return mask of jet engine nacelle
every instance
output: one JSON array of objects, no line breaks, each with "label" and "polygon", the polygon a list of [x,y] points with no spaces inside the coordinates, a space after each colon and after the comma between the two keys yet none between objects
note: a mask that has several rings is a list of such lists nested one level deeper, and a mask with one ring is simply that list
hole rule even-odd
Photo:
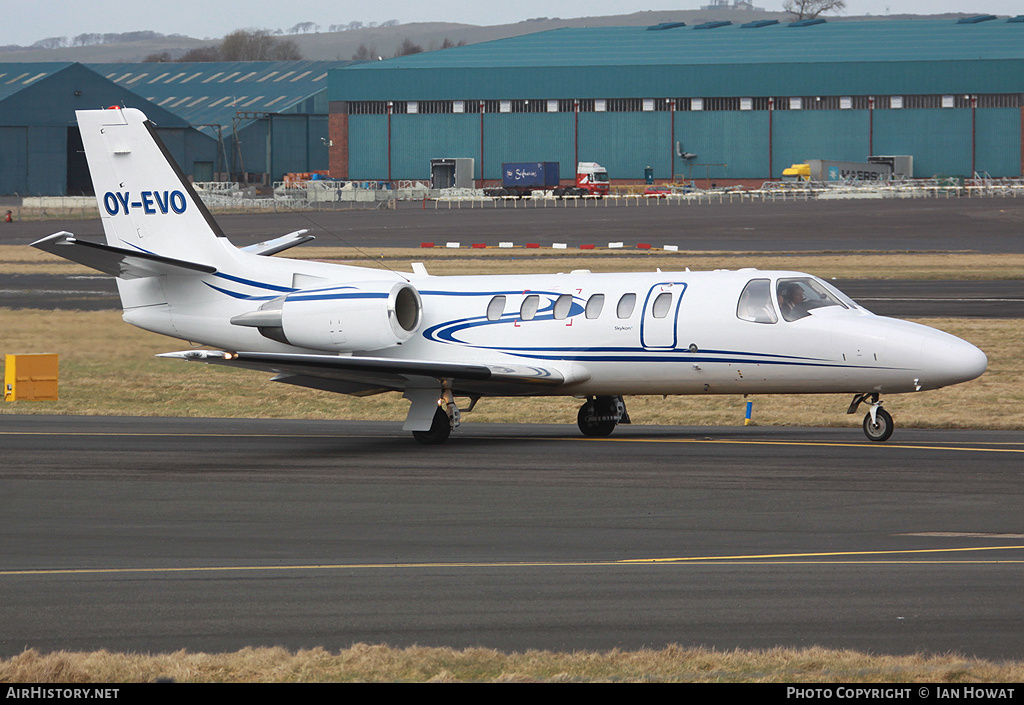
[{"label": "jet engine nacelle", "polygon": [[236,325],[256,327],[266,337],[299,347],[336,352],[373,351],[400,345],[411,338],[422,322],[422,301],[416,289],[407,282],[371,281],[294,292],[266,303],[259,310],[234,317],[231,322]]}]

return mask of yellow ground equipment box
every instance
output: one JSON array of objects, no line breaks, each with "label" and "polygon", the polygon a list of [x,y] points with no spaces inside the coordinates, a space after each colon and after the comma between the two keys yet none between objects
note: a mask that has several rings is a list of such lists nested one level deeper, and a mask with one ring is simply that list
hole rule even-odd
[{"label": "yellow ground equipment box", "polygon": [[4,401],[29,400],[58,400],[58,354],[21,354],[15,355],[7,354],[5,358],[4,393]]}]

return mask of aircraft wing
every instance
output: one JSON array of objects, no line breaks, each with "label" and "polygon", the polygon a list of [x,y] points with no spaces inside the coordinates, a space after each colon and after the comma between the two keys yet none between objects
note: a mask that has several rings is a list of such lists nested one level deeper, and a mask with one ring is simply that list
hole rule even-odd
[{"label": "aircraft wing", "polygon": [[112,246],[78,239],[70,232],[62,231],[32,243],[33,247],[122,279],[134,279],[172,274],[199,273],[213,274],[217,271],[215,267]]},{"label": "aircraft wing", "polygon": [[252,369],[276,373],[274,381],[360,396],[427,386],[431,380],[450,379],[453,392],[458,395],[477,396],[513,396],[544,393],[539,390],[585,381],[591,376],[581,366],[559,362],[560,367],[469,363],[333,355],[190,350],[179,352],[165,353],[158,356]]}]

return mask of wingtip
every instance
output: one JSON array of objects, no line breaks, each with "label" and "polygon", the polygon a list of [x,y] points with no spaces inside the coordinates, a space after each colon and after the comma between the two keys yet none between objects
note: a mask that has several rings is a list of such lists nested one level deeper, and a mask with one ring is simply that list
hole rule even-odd
[{"label": "wingtip", "polygon": [[42,238],[36,241],[31,243],[31,247],[38,247],[45,244],[53,244],[74,243],[76,240],[75,236],[70,232],[66,231],[61,231]]}]

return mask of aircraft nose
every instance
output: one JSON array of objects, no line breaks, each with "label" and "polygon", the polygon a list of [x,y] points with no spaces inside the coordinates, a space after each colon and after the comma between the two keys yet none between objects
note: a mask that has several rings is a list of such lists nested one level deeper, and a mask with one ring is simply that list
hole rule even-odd
[{"label": "aircraft nose", "polygon": [[936,388],[968,381],[980,376],[986,371],[988,359],[985,353],[972,344],[949,334],[940,333],[926,337],[922,345],[922,374],[921,385],[927,388]]}]

